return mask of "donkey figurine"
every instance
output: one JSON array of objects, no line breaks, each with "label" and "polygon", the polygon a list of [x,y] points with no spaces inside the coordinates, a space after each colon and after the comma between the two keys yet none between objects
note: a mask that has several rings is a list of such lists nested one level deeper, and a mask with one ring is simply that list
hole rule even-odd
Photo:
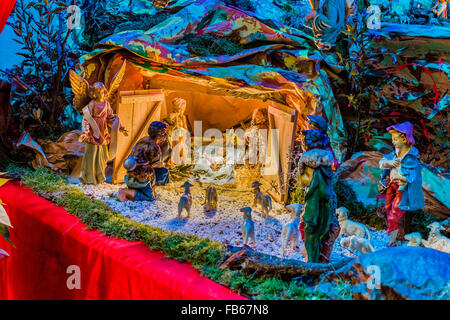
[{"label": "donkey figurine", "polygon": [[254,198],[253,207],[260,206],[263,210],[264,215],[265,213],[265,218],[268,218],[270,210],[272,210],[272,204],[271,197],[261,192],[260,189],[261,183],[257,181],[254,181],[252,185],[253,191],[255,195]]},{"label": "donkey figurine", "polygon": [[186,181],[181,187],[185,189],[185,190],[184,194],[180,197],[180,200],[178,206],[178,214],[177,219],[180,219],[183,209],[185,209],[188,215],[188,219],[190,217],[190,213],[192,204],[192,196],[190,192],[190,187],[194,186],[193,185],[187,181]]}]

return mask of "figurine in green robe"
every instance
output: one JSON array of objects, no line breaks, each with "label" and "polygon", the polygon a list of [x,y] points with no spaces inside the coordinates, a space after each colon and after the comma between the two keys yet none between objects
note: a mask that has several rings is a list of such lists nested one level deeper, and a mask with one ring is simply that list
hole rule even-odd
[{"label": "figurine in green robe", "polygon": [[308,262],[321,262],[325,260],[321,256],[324,250],[323,242],[324,238],[330,230],[330,225],[332,222],[332,206],[333,184],[332,185],[333,172],[332,168],[333,162],[333,155],[329,150],[323,149],[326,144],[325,136],[320,130],[314,129],[312,130],[306,130],[302,132],[305,137],[305,145],[309,149],[300,156],[298,167],[299,171],[298,180],[303,186],[309,187],[305,196],[304,212],[302,216],[302,221],[304,224],[304,240],[307,257]]}]

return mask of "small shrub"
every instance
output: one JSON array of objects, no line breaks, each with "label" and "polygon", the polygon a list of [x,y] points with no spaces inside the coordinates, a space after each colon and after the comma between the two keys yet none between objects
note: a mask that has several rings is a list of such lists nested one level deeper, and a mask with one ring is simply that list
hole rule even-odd
[{"label": "small shrub", "polygon": [[304,204],[305,196],[305,188],[299,184],[297,183],[296,182],[292,188],[291,186],[290,195],[290,203],[292,204],[297,203]]},{"label": "small shrub", "polygon": [[440,220],[436,217],[431,216],[426,213],[426,212],[422,210],[419,210],[413,214],[411,224],[411,232],[419,232],[422,236],[422,238],[427,239],[429,235],[430,230],[426,227],[430,224],[434,222]]},{"label": "small shrub", "polygon": [[296,1],[292,4],[285,2],[280,6],[283,12],[282,22],[287,25],[294,28],[304,31],[311,35],[312,35],[312,31],[304,27],[305,23],[305,19],[307,15],[311,11],[309,3],[306,1],[302,0],[300,1]]}]

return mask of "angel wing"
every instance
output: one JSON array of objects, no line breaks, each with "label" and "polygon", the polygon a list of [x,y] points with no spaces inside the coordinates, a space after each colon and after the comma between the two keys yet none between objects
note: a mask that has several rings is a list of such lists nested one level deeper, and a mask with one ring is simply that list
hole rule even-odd
[{"label": "angel wing", "polygon": [[110,84],[108,92],[107,99],[111,104],[117,89],[122,81],[125,74],[126,66],[126,58],[119,69],[113,77]]},{"label": "angel wing", "polygon": [[90,86],[88,82],[84,78],[79,75],[73,70],[69,70],[69,77],[73,93],[75,97],[74,98],[73,103],[77,110],[81,112],[81,110],[91,101],[90,94]]}]

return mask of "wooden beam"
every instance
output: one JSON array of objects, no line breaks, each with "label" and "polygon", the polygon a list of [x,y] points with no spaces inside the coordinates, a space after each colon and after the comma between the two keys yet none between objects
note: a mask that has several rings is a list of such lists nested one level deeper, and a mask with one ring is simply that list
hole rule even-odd
[{"label": "wooden beam", "polygon": [[[298,112],[297,110],[293,110],[292,119],[293,127],[290,145],[289,150],[289,154],[292,154],[294,147],[296,135],[297,127]],[[286,176],[285,187],[286,188],[283,200],[285,204],[286,203],[288,202],[289,194],[289,175],[290,175],[293,164],[292,157],[289,157],[288,161],[287,170]]]},{"label": "wooden beam", "polygon": [[160,101],[164,100],[164,94],[160,92],[154,92],[156,93],[141,95],[137,95],[121,96],[120,99],[120,103],[125,104],[130,104],[143,103],[155,101]]},{"label": "wooden beam", "polygon": [[283,110],[278,109],[272,106],[269,106],[268,109],[268,113],[272,114],[272,115],[284,118],[286,121],[291,122],[293,121],[293,116],[296,114],[292,111],[296,111],[294,110],[290,110],[290,112],[287,112]]}]

